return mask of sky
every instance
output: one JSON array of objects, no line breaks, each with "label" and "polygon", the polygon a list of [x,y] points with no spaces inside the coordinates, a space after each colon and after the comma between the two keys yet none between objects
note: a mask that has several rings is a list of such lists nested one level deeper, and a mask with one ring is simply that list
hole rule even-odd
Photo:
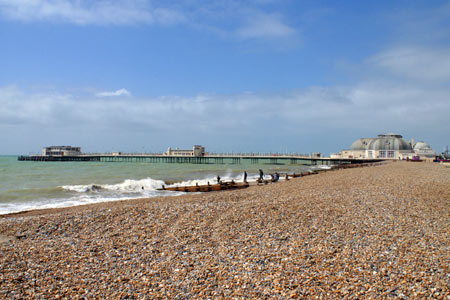
[{"label": "sky", "polygon": [[355,139],[386,133],[399,133],[407,140],[425,141],[438,153],[450,144],[450,1],[410,1],[225,0],[221,1],[197,0],[127,0],[0,0],[0,154],[37,154],[44,146],[57,145],[81,146],[83,152],[163,152],[169,147],[191,148],[195,144],[204,145],[209,152],[262,152],[303,153],[320,152],[326,155],[348,148]]}]

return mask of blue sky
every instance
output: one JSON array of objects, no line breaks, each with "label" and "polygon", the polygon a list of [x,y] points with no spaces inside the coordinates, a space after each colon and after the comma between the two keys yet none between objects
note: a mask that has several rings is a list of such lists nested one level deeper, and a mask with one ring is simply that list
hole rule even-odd
[{"label": "blue sky", "polygon": [[64,144],[80,146],[86,151],[160,152],[169,147],[188,147],[202,143],[209,151],[313,152],[331,153],[346,148],[359,137],[373,137],[380,133],[394,132],[402,134],[406,139],[425,140],[439,153],[450,141],[450,1],[273,1],[269,0],[227,1],[75,0],[0,0],[0,154],[26,154],[39,151],[43,146]]}]

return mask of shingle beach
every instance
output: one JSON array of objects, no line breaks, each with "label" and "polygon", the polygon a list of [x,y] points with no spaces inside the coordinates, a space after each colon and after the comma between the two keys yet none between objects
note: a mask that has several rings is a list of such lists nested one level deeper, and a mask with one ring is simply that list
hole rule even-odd
[{"label": "shingle beach", "polygon": [[431,163],[394,162],[376,166],[337,170],[262,186],[253,186],[244,190],[216,192],[183,196],[133,200],[0,216],[0,299],[296,299],[450,299],[450,168]]}]

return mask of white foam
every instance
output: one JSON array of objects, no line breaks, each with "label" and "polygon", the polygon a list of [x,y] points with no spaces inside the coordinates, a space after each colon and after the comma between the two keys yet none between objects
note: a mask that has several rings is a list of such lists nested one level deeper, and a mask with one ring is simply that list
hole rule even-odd
[{"label": "white foam", "polygon": [[147,190],[153,191],[159,188],[161,188],[165,181],[157,180],[150,178],[145,179],[137,180],[128,179],[118,184],[107,184],[103,185],[99,184],[79,185],[68,185],[60,187],[68,191],[72,191],[80,193],[95,192],[109,191],[130,193],[135,192],[141,192]]},{"label": "white foam", "polygon": [[176,196],[185,194],[181,192],[163,191],[144,191],[140,193],[128,194],[121,194],[116,193],[108,195],[102,195],[101,193],[91,194],[83,194],[71,197],[59,199],[37,199],[31,202],[17,203],[0,203],[0,214],[6,214],[39,209],[58,208],[106,202],[144,198],[148,198],[164,196]]},{"label": "white foam", "polygon": [[5,214],[38,209],[57,208],[105,202],[117,201],[121,200],[143,198],[149,198],[163,196],[175,196],[185,194],[181,192],[165,191],[156,190],[162,187],[164,181],[146,178],[147,179],[135,180],[129,179],[117,184],[106,184],[72,185],[60,186],[64,191],[68,192],[67,196],[62,198],[46,198],[36,199],[30,202],[0,203],[0,214]]},{"label": "white foam", "polygon": [[327,165],[318,165],[317,168],[320,169],[328,170],[331,169],[331,166]]}]

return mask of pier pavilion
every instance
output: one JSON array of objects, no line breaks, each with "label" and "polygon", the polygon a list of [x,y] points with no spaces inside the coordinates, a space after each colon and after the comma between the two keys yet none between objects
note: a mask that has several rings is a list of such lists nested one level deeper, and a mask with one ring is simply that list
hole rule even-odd
[{"label": "pier pavilion", "polygon": [[406,142],[401,135],[392,133],[380,134],[375,138],[359,138],[358,140],[354,141],[348,150],[343,150],[338,154],[333,156],[334,158],[353,159],[400,159],[412,156],[415,154],[411,143]]}]

